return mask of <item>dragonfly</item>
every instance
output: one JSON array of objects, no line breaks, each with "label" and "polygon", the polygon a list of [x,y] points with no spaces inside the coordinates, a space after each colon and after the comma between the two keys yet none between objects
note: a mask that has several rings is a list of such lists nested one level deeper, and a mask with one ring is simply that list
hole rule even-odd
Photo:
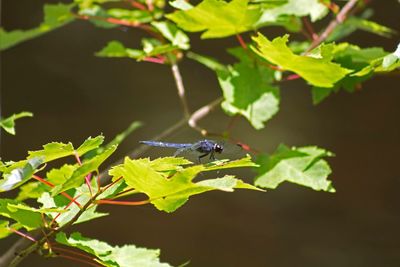
[{"label": "dragonfly", "polygon": [[218,154],[222,153],[224,149],[223,145],[215,141],[211,140],[203,140],[193,143],[173,143],[157,141],[140,141],[139,143],[150,146],[157,147],[173,148],[177,149],[173,156],[176,156],[184,152],[194,152],[200,154],[198,158],[200,162],[202,157],[203,158],[209,155],[211,160],[215,160],[215,154],[218,153]]}]

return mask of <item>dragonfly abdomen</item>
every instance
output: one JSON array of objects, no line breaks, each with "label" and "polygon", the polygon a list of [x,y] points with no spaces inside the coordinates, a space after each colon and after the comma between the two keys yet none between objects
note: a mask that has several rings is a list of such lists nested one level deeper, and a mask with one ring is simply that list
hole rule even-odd
[{"label": "dragonfly abdomen", "polygon": [[141,143],[149,146],[158,147],[176,148],[187,148],[192,146],[192,144],[178,143],[158,142],[160,141],[141,141],[138,143]]}]

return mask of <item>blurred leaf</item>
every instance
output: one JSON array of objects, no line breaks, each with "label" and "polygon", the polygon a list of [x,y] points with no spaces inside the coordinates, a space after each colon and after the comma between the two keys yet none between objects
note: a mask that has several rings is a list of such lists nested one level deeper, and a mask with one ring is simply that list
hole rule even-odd
[{"label": "blurred leaf", "polygon": [[184,10],[185,11],[190,9],[194,7],[188,2],[184,0],[175,0],[168,3],[170,4],[170,5],[175,8],[180,10]]},{"label": "blurred leaf", "polygon": [[[302,56],[296,55],[287,47],[288,35],[281,37],[276,37],[273,41],[269,41],[266,37],[259,33],[257,37],[253,37],[253,40],[257,43],[257,47],[252,47],[253,50],[265,59],[281,67],[285,70],[289,70],[294,72],[313,85],[321,87],[333,87],[334,84],[351,72],[351,70],[343,68],[338,64],[331,62],[332,58],[332,52],[326,49],[324,54],[322,54],[322,58],[317,58],[306,56]],[[324,46],[327,48],[334,48],[329,46]]]},{"label": "blurred leaf", "polygon": [[[14,114],[6,118],[0,118],[0,127],[4,129],[7,132],[12,135],[15,135],[15,120],[25,117],[33,117],[33,114],[30,112],[21,112],[17,114]],[[2,40],[1,37],[1,33],[0,36],[0,40]],[[1,47],[1,43],[0,45]]]},{"label": "blurred leaf", "polygon": [[215,59],[207,56],[197,54],[191,51],[189,51],[186,55],[187,57],[196,61],[200,63],[214,71],[228,71],[227,67],[224,65],[220,63]]},{"label": "blurred leaf", "polygon": [[76,232],[67,237],[65,233],[61,232],[56,235],[56,242],[64,245],[77,248],[90,254],[98,258],[98,262],[105,266],[112,267],[169,267],[170,265],[166,263],[160,263],[159,258],[160,251],[151,249],[139,248],[133,245],[127,245],[120,247],[116,246],[114,247],[104,242],[94,239],[83,237],[80,233]]},{"label": "blurred leaf", "polygon": [[239,114],[246,117],[255,129],[260,129],[264,127],[264,123],[270,119],[279,109],[279,88],[272,86],[274,75],[274,71],[267,67],[260,65],[255,59],[248,56],[248,52],[241,48],[234,50],[230,52],[242,61],[227,68],[227,71],[217,71],[218,79],[224,95],[224,100],[221,105],[225,112],[232,115]]},{"label": "blurred leaf", "polygon": [[[126,157],[123,164],[113,167],[109,173],[114,179],[122,177],[129,186],[139,192],[145,193],[149,198],[151,203],[157,207],[157,209],[168,212],[172,212],[184,204],[188,199],[192,195],[198,194],[212,190],[221,190],[231,192],[235,188],[244,188],[257,190],[253,186],[245,184],[232,176],[225,176],[220,178],[205,180],[195,183],[191,181],[201,172],[209,170],[215,170],[224,169],[224,164],[233,164],[228,167],[249,167],[254,166],[249,157],[230,163],[225,163],[218,166],[208,167],[204,165],[197,165],[190,167],[183,168],[182,165],[188,164],[187,160],[178,161],[173,158],[166,158],[162,160],[162,167],[160,171],[160,162],[156,162],[145,159],[132,160]],[[175,172],[165,172],[165,166],[174,171]]]},{"label": "blurred leaf", "polygon": [[271,8],[271,6],[263,6],[262,16],[258,19],[257,25],[259,26],[263,25],[267,23],[273,23],[278,22],[282,17],[289,16],[303,17],[304,16],[310,16],[312,23],[324,17],[328,13],[328,9],[325,5],[321,4],[319,0],[289,0],[286,4],[278,6]]},{"label": "blurred leaf", "polygon": [[88,159],[93,157],[99,154],[113,146],[118,145],[124,141],[128,136],[143,125],[140,121],[133,121],[124,131],[118,134],[114,137],[114,139],[109,142],[104,146],[101,146],[96,149],[91,151],[86,154],[85,153],[85,158]]},{"label": "blurred leaf", "polygon": [[114,9],[110,9],[106,11],[108,15],[112,16],[111,17],[119,19],[133,23],[147,23],[152,22],[153,18],[150,12],[146,10],[136,10],[138,9],[132,10],[115,8]]},{"label": "blurred leaf", "polygon": [[352,76],[357,77],[362,77],[370,74],[375,73],[389,72],[394,70],[400,68],[400,43],[399,43],[395,52],[392,53],[374,60],[370,61],[370,64],[359,71],[355,73],[352,74]]},{"label": "blurred leaf", "polygon": [[323,157],[332,156],[333,154],[323,149],[316,147],[289,148],[284,145],[280,145],[274,154],[261,156],[257,161],[260,165],[258,171],[259,175],[255,180],[255,185],[261,187],[274,189],[283,182],[286,181],[309,187],[315,190],[321,190],[331,192],[335,192],[335,190],[327,178],[332,171],[326,161],[322,159]]},{"label": "blurred leaf", "polygon": [[338,91],[338,87],[331,88],[319,87],[314,87],[316,86],[312,87],[312,100],[314,105],[316,105],[320,103],[330,95],[331,95],[332,92],[336,92]]},{"label": "blurred leaf", "polygon": [[[0,215],[14,220],[18,223],[23,227],[29,231],[43,226],[42,218],[40,212],[34,211],[27,209],[23,209],[15,208],[15,206],[24,205],[23,203],[15,200],[9,199],[0,199]],[[14,205],[14,207],[9,207],[10,203]]]},{"label": "blurred leaf", "polygon": [[253,9],[248,8],[248,0],[234,0],[228,3],[224,1],[212,0],[204,0],[195,7],[188,9],[174,12],[174,13],[166,15],[167,18],[175,22],[178,26],[186,31],[193,32],[206,31],[200,36],[203,38],[219,38],[237,34],[254,29],[254,23],[257,21],[261,14],[259,9],[251,8]]},{"label": "blurred leaf", "polygon": [[136,59],[140,58],[144,56],[144,52],[140,50],[127,48],[121,43],[117,41],[110,41],[103,49],[96,53],[96,56],[101,57],[126,57]]},{"label": "blurred leaf", "polygon": [[10,228],[17,230],[21,228],[22,227],[19,223],[15,223],[9,226],[10,222],[5,220],[0,220],[0,239],[4,238],[14,233]]},{"label": "blurred leaf", "polygon": [[153,26],[168,40],[171,41],[172,45],[180,48],[184,50],[190,49],[189,38],[184,32],[180,30],[173,24],[167,21],[157,22],[155,21],[150,24]]},{"label": "blurred leaf", "polygon": [[44,4],[44,20],[39,26],[39,27],[27,30],[16,30],[8,32],[4,31],[4,29],[0,28],[0,50],[4,50],[16,45],[22,42],[33,38],[62,26],[72,21],[74,17],[70,11],[75,4],[63,4],[60,3],[56,4]]},{"label": "blurred leaf", "polygon": [[381,25],[377,23],[360,17],[356,17],[352,16],[347,19],[342,23],[337,26],[327,39],[327,42],[337,41],[351,34],[357,30],[363,30],[375,34],[385,37],[390,37],[396,33],[396,31],[385,26]]}]

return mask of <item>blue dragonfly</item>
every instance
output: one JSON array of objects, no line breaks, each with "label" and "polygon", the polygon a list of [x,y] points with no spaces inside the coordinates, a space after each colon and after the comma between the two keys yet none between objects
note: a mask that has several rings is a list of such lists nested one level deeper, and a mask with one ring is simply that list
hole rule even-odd
[{"label": "blue dragonfly", "polygon": [[173,156],[176,156],[184,152],[193,152],[200,155],[198,157],[199,161],[204,157],[210,155],[210,160],[215,160],[215,154],[218,153],[218,154],[222,153],[224,149],[223,145],[220,144],[215,141],[209,140],[202,140],[195,143],[174,143],[155,141],[140,141],[139,143],[155,147],[160,147],[173,148],[177,149]]}]

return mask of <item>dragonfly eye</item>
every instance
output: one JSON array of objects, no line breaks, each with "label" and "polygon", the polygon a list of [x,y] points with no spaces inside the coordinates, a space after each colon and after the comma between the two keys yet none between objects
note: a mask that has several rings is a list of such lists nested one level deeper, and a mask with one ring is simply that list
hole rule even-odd
[{"label": "dragonfly eye", "polygon": [[215,152],[217,153],[221,153],[223,151],[223,147],[221,145],[217,144],[215,144],[214,149]]}]

